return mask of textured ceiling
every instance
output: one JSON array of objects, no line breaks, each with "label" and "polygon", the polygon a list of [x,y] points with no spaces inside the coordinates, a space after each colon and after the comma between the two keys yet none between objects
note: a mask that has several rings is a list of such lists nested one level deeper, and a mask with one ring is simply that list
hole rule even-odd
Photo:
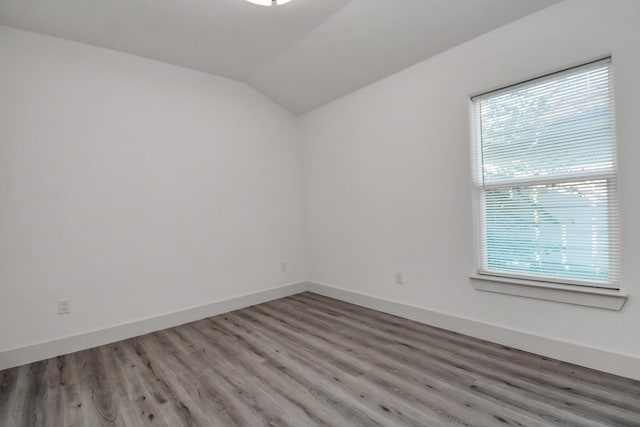
[{"label": "textured ceiling", "polygon": [[278,7],[263,7],[239,0],[0,0],[0,24],[51,35],[116,50],[246,82],[295,114],[303,113],[472,38],[557,2],[559,0],[296,0]]}]

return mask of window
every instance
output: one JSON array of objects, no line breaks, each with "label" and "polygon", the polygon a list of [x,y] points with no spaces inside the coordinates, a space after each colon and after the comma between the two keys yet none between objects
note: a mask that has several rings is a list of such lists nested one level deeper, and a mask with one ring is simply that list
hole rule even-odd
[{"label": "window", "polygon": [[616,162],[615,120],[610,58],[546,76],[475,97],[473,101],[476,126],[475,139],[475,192],[479,250],[478,274],[567,284],[619,289],[619,260],[618,213],[616,183],[617,168]]}]

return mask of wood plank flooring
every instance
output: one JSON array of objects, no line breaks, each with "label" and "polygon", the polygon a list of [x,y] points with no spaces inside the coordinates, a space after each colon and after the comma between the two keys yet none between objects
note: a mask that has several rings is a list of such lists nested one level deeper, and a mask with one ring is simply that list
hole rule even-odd
[{"label": "wood plank flooring", "polygon": [[442,426],[459,425],[482,426],[640,426],[640,382],[599,372],[464,336],[310,293],[304,293],[140,337],[0,372],[0,426],[297,426]]}]

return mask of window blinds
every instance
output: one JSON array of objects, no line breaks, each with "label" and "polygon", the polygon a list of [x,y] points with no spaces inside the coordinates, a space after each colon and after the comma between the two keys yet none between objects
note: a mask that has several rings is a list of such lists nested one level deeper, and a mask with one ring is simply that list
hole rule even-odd
[{"label": "window blinds", "polygon": [[611,59],[606,59],[547,76],[473,98],[476,123],[476,202],[479,227],[479,273],[573,284],[613,288],[619,288],[619,236],[616,182],[616,159],[615,118],[611,77]]}]

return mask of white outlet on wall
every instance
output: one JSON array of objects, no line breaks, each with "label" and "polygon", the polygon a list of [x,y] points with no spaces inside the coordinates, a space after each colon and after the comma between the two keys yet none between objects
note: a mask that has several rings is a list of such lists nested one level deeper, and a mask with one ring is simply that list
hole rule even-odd
[{"label": "white outlet on wall", "polygon": [[66,298],[67,299],[60,299],[57,301],[58,307],[58,313],[59,315],[68,314],[70,313],[70,299]]},{"label": "white outlet on wall", "polygon": [[402,285],[404,282],[403,272],[399,271],[398,270],[395,274],[395,283],[398,285]]},{"label": "white outlet on wall", "polygon": [[287,262],[281,262],[281,270],[282,272],[286,272],[288,269],[288,267]]}]

